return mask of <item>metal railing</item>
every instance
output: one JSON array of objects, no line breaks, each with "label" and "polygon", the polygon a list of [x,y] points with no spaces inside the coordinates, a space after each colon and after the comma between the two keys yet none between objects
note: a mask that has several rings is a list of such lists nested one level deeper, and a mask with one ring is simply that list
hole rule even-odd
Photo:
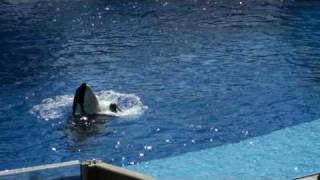
[{"label": "metal railing", "polygon": [[32,180],[36,179],[47,180],[59,180],[64,179],[71,180],[102,180],[106,179],[129,180],[153,180],[153,178],[145,175],[127,170],[123,168],[117,167],[103,162],[99,160],[89,160],[82,163],[78,160],[44,165],[16,169],[0,171],[0,180],[9,180],[13,179],[26,180]]}]

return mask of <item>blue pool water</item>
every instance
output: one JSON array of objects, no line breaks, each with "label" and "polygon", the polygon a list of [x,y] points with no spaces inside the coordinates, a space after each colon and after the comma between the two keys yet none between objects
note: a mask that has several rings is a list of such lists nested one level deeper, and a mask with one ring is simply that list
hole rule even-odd
[{"label": "blue pool water", "polygon": [[[0,6],[0,170],[77,159],[83,160],[97,158],[116,165],[125,166],[152,160],[176,156],[189,152],[222,147],[273,133],[278,130],[313,121],[320,117],[320,58],[320,2],[314,1],[263,0],[171,1],[130,1],[78,0],[74,1],[58,0],[2,0]],[[125,109],[125,113],[85,130],[71,127],[68,123],[73,93],[82,81],[89,83],[105,105],[115,100]],[[303,156],[309,152],[299,151],[299,156]]]},{"label": "blue pool water", "polygon": [[318,133],[320,129],[320,120],[314,121],[276,131],[264,136],[255,137],[237,143],[224,145],[218,147],[201,150],[163,159],[144,162],[138,165],[131,166],[127,167],[132,170],[148,174],[159,179],[241,179],[245,180],[250,179],[292,179],[316,173],[320,170],[318,163],[320,159],[319,154],[320,143],[319,142],[320,134]]}]

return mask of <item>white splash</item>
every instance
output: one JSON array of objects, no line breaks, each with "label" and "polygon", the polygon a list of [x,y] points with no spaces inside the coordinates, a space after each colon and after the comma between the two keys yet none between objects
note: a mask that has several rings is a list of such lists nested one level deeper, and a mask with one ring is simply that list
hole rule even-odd
[{"label": "white splash", "polygon": [[[132,116],[141,115],[148,107],[143,105],[139,97],[133,94],[127,94],[119,93],[111,90],[109,91],[101,91],[97,93],[96,94],[99,101],[100,107],[103,113],[104,113],[116,116]],[[114,113],[109,110],[109,106],[111,103],[115,103],[118,105],[121,110],[121,112]]]},{"label": "white splash", "polygon": [[61,117],[67,113],[71,111],[66,108],[67,107],[73,108],[70,106],[72,106],[73,96],[69,95],[64,95],[60,96],[56,96],[51,98],[49,98],[42,100],[41,104],[37,105],[34,106],[30,111],[32,114],[37,115],[38,118],[44,119],[47,121],[53,119],[55,119]]},{"label": "white splash", "polygon": [[[139,97],[133,94],[127,94],[119,93],[111,90],[109,91],[101,91],[96,93],[102,112],[100,113],[108,114],[114,116],[137,116],[142,114],[148,107],[143,105]],[[30,111],[31,114],[36,115],[39,119],[49,120],[56,119],[67,115],[72,111],[73,95],[63,95],[61,96],[57,96],[50,98],[45,99],[39,104],[34,106]],[[116,103],[122,111],[117,113],[114,113],[109,110],[109,105],[112,103]]]}]

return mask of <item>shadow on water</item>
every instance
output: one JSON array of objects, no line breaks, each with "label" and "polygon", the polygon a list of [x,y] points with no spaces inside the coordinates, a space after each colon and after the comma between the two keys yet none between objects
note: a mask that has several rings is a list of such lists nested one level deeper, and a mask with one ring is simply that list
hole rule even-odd
[{"label": "shadow on water", "polygon": [[82,178],[79,176],[69,176],[71,177],[67,177],[55,179],[53,180],[79,180]]},{"label": "shadow on water", "polygon": [[67,123],[65,128],[64,129],[64,134],[65,132],[67,138],[72,142],[70,145],[77,146],[86,142],[86,140],[99,135],[106,136],[111,133],[111,131],[108,127],[107,123],[113,119],[115,118],[113,117],[98,117],[97,116],[86,119],[86,121],[80,120],[80,118],[77,118],[71,117],[67,119]]}]

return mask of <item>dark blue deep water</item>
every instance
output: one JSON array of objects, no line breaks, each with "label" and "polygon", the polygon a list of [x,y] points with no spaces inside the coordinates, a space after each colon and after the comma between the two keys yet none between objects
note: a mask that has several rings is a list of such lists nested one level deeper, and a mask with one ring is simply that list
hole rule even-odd
[{"label": "dark blue deep water", "polygon": [[[172,156],[187,152],[238,142],[248,138],[265,135],[283,128],[318,119],[320,114],[320,2],[309,0],[290,1],[286,0],[202,0],[170,1],[158,0],[154,1],[60,0],[1,0],[0,6],[0,170],[77,159],[83,160],[95,158],[117,165],[135,164],[143,161]],[[68,121],[71,110],[71,104],[63,105],[63,101],[68,101],[82,81],[89,83],[95,91],[99,92],[111,90],[123,94],[134,94],[147,108],[140,115],[116,117],[85,130],[70,127]],[[60,107],[60,114],[54,115],[56,107]]]}]

